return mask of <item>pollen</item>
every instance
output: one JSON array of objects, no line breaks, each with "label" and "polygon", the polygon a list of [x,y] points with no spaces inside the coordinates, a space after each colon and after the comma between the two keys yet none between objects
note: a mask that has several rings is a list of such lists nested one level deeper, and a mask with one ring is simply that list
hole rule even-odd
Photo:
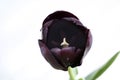
[{"label": "pollen", "polygon": [[63,47],[68,47],[69,45],[69,44],[66,40],[66,38],[63,38],[63,41],[60,45]]}]

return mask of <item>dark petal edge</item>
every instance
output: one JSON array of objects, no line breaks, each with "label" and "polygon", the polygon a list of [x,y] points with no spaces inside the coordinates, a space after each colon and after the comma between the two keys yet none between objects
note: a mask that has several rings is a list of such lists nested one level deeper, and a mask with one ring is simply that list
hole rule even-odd
[{"label": "dark petal edge", "polygon": [[59,69],[63,69],[63,65],[62,67],[54,57],[47,47],[42,40],[38,40],[39,45],[41,50],[41,52],[44,57],[54,68]]},{"label": "dark petal edge", "polygon": [[60,10],[62,11],[57,11],[53,13],[52,13],[49,15],[47,17],[43,22],[43,24],[53,19],[61,19],[65,17],[72,17],[78,19],[74,14],[66,11]]},{"label": "dark petal edge", "polygon": [[88,30],[88,34],[86,46],[84,54],[85,56],[90,49],[92,44],[92,36],[90,30]]}]

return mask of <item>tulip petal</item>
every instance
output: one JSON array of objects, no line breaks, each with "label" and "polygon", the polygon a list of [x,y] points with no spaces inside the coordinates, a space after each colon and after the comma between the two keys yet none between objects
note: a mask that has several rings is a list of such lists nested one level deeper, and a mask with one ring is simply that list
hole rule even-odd
[{"label": "tulip petal", "polygon": [[69,66],[73,67],[81,65],[82,55],[84,54],[82,54],[80,49],[76,50],[75,47],[65,47],[67,48],[63,48],[61,51],[61,55],[62,59],[61,58],[62,62],[64,62],[68,68],[68,66]]},{"label": "tulip petal", "polygon": [[64,69],[62,69],[66,71],[68,68],[68,67],[64,61],[62,59],[61,53],[61,49],[59,48],[52,48],[51,51],[57,59],[58,60],[60,64],[64,66]]},{"label": "tulip petal", "polygon": [[61,19],[67,17],[65,18],[69,17],[78,19],[76,16],[69,12],[65,11],[57,11],[49,15],[48,16],[43,22],[43,24],[51,20],[56,19]]},{"label": "tulip petal", "polygon": [[49,50],[42,40],[38,40],[41,51],[42,54],[45,58],[54,68],[59,69],[63,69],[64,67],[57,62],[59,61],[56,60],[54,56]]},{"label": "tulip petal", "polygon": [[86,44],[85,53],[84,51],[84,56],[87,54],[91,47],[92,43],[92,36],[90,30],[87,31],[88,35]]},{"label": "tulip petal", "polygon": [[60,48],[55,48],[51,49],[52,54],[53,53],[60,63],[60,64],[64,66],[64,69],[62,69],[66,71],[67,70],[69,66],[73,67],[81,65],[82,61],[82,58],[83,54],[82,54],[80,49],[75,50],[75,47],[65,47],[67,48],[58,49]]}]

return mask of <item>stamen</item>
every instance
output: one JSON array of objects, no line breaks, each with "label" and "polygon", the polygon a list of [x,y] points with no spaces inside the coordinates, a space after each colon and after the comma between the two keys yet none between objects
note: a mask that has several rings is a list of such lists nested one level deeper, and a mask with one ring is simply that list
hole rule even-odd
[{"label": "stamen", "polygon": [[66,42],[66,38],[63,38],[63,41],[60,45],[63,47],[68,47],[69,45],[70,44]]}]

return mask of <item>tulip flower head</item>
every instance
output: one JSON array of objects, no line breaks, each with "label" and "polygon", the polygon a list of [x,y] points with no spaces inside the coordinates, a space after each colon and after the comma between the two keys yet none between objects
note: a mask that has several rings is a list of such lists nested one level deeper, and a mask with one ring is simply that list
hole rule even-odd
[{"label": "tulip flower head", "polygon": [[92,41],[92,36],[90,30],[84,26],[76,16],[69,12],[65,11],[57,11],[47,16],[43,22],[42,29],[42,40],[38,40],[41,52],[44,57],[51,65],[52,66],[56,69],[64,70],[65,71],[67,70],[69,66],[73,67],[80,66],[82,63],[84,57],[88,52],[91,47]]}]

